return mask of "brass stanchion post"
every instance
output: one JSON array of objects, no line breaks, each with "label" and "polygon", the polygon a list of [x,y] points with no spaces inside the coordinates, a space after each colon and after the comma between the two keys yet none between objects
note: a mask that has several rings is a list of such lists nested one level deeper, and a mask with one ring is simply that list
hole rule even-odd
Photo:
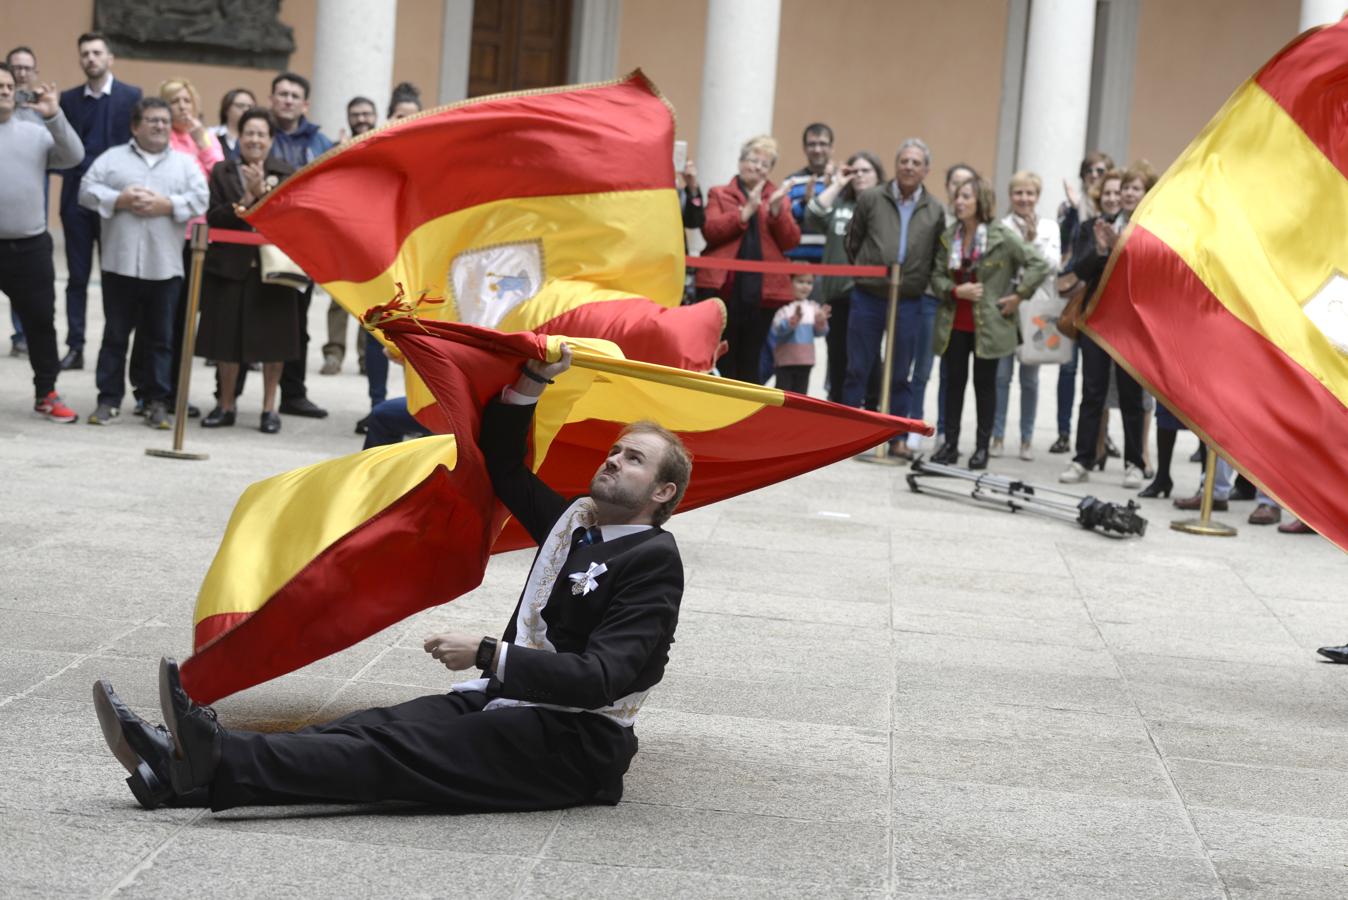
[{"label": "brass stanchion post", "polygon": [[183,340],[180,356],[180,372],[177,387],[173,444],[172,449],[146,448],[147,455],[177,459],[194,460],[204,460],[209,458],[209,454],[185,452],[183,448],[196,326],[196,318],[200,297],[204,259],[208,242],[208,226],[202,222],[192,225],[190,243],[191,259]]},{"label": "brass stanchion post", "polygon": [[1210,521],[1214,501],[1216,452],[1210,446],[1207,450],[1205,477],[1199,519],[1177,520],[1171,522],[1171,529],[1186,533],[1210,536],[1236,536],[1237,529],[1226,524]]},{"label": "brass stanchion post", "polygon": [[[881,375],[882,379],[879,408],[882,414],[889,414],[892,391],[892,373],[896,355],[896,334],[897,312],[901,271],[900,265],[895,263],[890,268],[888,304],[886,317],[885,348]],[[872,455],[863,455],[855,457],[858,461],[888,465],[906,465],[908,460],[889,456],[887,443],[880,443]]]}]

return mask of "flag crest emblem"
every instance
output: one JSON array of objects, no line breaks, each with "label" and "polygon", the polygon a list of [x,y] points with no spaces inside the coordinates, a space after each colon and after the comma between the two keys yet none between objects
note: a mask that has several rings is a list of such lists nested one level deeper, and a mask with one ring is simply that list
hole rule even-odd
[{"label": "flag crest emblem", "polygon": [[459,321],[485,327],[496,327],[512,310],[534,297],[540,289],[546,277],[541,240],[528,240],[466,250],[456,255],[450,263],[450,282]]}]

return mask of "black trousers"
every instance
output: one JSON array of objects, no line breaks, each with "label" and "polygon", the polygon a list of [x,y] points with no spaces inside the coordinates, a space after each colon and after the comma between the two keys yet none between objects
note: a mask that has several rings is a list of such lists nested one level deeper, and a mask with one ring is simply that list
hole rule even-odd
[{"label": "black trousers", "polygon": [[486,695],[452,693],[422,697],[396,706],[359,711],[336,721],[290,733],[227,732],[220,763],[210,789],[211,809],[218,811],[241,805],[329,802],[413,801],[460,812],[545,810],[587,804],[616,804],[622,795],[622,778],[638,745],[633,731],[597,715],[521,707],[483,711]]},{"label": "black trousers", "polygon": [[775,387],[781,390],[790,391],[801,394],[808,394],[809,379],[812,366],[806,365],[775,366]]},{"label": "black trousers", "polygon": [[83,350],[86,340],[87,289],[92,269],[94,248],[100,244],[101,220],[97,213],[72,203],[69,207],[63,205],[60,214],[64,235],[68,275],[66,298],[68,327],[67,344],[71,350]]},{"label": "black trousers", "polygon": [[0,290],[10,298],[11,309],[17,315],[27,341],[36,399],[44,399],[55,387],[59,369],[59,358],[54,319],[55,294],[51,236],[45,233],[25,239],[0,240]]},{"label": "black trousers", "polygon": [[727,352],[718,362],[717,368],[722,376],[760,385],[764,381],[760,368],[763,351],[775,310],[745,303],[741,303],[731,300],[726,301],[727,319],[724,337],[730,347]]},{"label": "black trousers", "polygon": [[308,326],[308,314],[314,291],[312,282],[307,289],[299,295],[297,310],[301,340],[300,357],[285,362],[279,384],[281,402],[298,401],[307,397],[307,390],[305,380],[309,339]]},{"label": "black trousers", "polygon": [[1140,469],[1144,469],[1142,436],[1145,416],[1141,387],[1128,373],[1117,365],[1110,356],[1083,333],[1079,338],[1083,378],[1074,461],[1089,469],[1096,458],[1096,448],[1107,399],[1110,374],[1114,371],[1124,432],[1124,462]]},{"label": "black trousers", "polygon": [[969,359],[973,356],[973,377],[976,411],[976,449],[986,450],[989,446],[996,405],[996,375],[999,359],[982,359],[974,356],[975,333],[952,330],[948,345],[942,359],[946,367],[947,389],[944,415],[946,443],[958,447],[965,390],[969,375]]},{"label": "black trousers", "polygon": [[125,392],[125,376],[128,348],[133,332],[137,332],[146,345],[145,365],[141,372],[140,390],[148,402],[167,402],[170,392],[172,321],[182,282],[180,277],[161,280],[148,280],[124,276],[104,270],[102,276],[105,325],[96,368],[98,403],[120,408]]}]

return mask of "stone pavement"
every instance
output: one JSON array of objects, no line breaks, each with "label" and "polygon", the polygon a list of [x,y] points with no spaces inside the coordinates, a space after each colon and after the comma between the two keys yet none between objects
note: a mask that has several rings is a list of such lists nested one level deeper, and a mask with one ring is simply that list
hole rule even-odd
[{"label": "stone pavement", "polygon": [[[253,480],[359,448],[351,425],[365,410],[363,378],[318,376],[317,341],[310,359],[311,395],[334,414],[323,422],[288,417],[275,438],[255,431],[259,383],[244,396],[240,427],[211,434],[190,423],[187,447],[211,453],[204,463],[147,458],[144,448],[170,444],[128,414],[117,427],[57,426],[30,417],[27,361],[0,358],[0,824],[0,897],[66,896],[821,897],[1319,897],[1339,894],[1348,862],[1348,668],[1318,663],[1314,647],[1348,640],[1348,563],[1328,542],[1244,525],[1249,502],[1217,517],[1241,526],[1236,539],[1197,538],[1169,531],[1170,503],[1146,500],[1147,537],[1113,541],[1064,523],[910,493],[902,470],[848,462],[672,520],[687,563],[688,586],[671,667],[640,716],[641,746],[619,807],[490,816],[334,807],[142,812],[123,785],[124,772],[104,747],[88,698],[94,678],[107,675],[135,708],[155,711],[157,657],[188,654],[193,599],[238,495]],[[496,634],[508,616],[531,559],[523,551],[494,559],[481,590],[399,624],[338,655],[218,704],[224,723],[280,729],[445,688],[448,675],[419,649],[422,635],[447,626]],[[1064,459],[1042,452],[1052,439],[1052,372],[1045,372],[1038,461],[996,460],[994,469],[1052,485]],[[92,351],[85,371],[62,376],[61,391],[81,415],[93,409]],[[1113,501],[1126,498],[1116,460],[1088,488]],[[197,364],[193,399],[208,408],[210,371]],[[1176,462],[1181,492],[1195,488],[1197,467]],[[310,333],[323,335],[322,304],[315,302]],[[1185,435],[1179,461],[1195,447]]]}]

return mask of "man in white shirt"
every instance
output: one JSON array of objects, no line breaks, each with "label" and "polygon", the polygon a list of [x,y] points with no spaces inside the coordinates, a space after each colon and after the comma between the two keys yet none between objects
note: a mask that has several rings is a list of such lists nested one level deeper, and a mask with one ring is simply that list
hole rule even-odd
[{"label": "man in white shirt", "polygon": [[127,347],[132,332],[139,326],[149,343],[148,383],[140,385],[147,398],[146,425],[164,430],[172,426],[167,410],[170,384],[173,312],[181,289],[183,230],[188,219],[205,212],[209,197],[206,181],[194,159],[168,147],[171,113],[166,102],[154,97],[142,99],[131,111],[132,143],[111,148],[97,159],[82,178],[79,205],[99,215],[102,231],[101,262],[105,324],[97,365],[98,407],[89,419],[90,424],[107,425],[117,419],[124,394]]}]

